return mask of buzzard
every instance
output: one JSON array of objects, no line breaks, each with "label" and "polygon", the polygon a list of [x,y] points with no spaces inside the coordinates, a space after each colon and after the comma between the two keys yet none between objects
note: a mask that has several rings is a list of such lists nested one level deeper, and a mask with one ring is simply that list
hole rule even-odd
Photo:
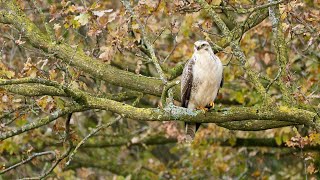
[{"label": "buzzard", "polygon": [[[218,93],[219,89],[223,84],[223,66],[220,60],[214,53],[209,43],[203,40],[199,40],[194,43],[194,52],[190,60],[186,64],[183,70],[181,81],[181,106],[190,109],[196,109],[205,110],[214,106],[214,101]],[[200,125],[200,123],[185,123],[186,131],[186,141],[191,142],[194,138],[196,132]]]}]

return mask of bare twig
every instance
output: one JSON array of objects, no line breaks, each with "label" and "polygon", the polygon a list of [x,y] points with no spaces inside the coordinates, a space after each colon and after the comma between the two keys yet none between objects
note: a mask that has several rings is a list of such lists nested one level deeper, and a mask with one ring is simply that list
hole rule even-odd
[{"label": "bare twig", "polygon": [[210,7],[202,7],[196,6],[192,7],[186,6],[188,7],[183,7],[179,8],[179,11],[190,13],[195,12],[201,11],[199,10],[203,9],[207,10],[208,9],[219,9],[224,10],[231,11],[235,12],[239,14],[245,14],[250,13],[263,9],[280,4],[286,1],[287,0],[278,0],[280,1],[271,2],[264,4],[260,5],[256,5],[252,7],[248,7],[236,6],[228,6],[214,5],[210,5]]},{"label": "bare twig", "polygon": [[27,124],[19,128],[16,128],[12,130],[4,132],[5,133],[0,133],[0,141],[28,131],[45,125],[55,120],[60,117],[65,115],[69,113],[82,111],[87,109],[86,107],[79,105],[75,105],[71,107],[66,107],[62,110],[58,110],[43,118],[41,118],[37,121]]},{"label": "bare twig", "polygon": [[23,178],[24,179],[42,179],[49,175],[59,163],[69,155],[72,149],[73,145],[72,138],[71,140],[70,133],[70,122],[72,115],[72,113],[69,113],[66,120],[65,125],[65,136],[64,141],[68,141],[68,149],[63,153],[65,154],[61,155],[58,159],[56,159],[54,163],[46,172],[41,175],[37,177]]},{"label": "bare twig", "polygon": [[28,158],[21,161],[20,162],[13,165],[5,169],[0,171],[0,174],[3,174],[11,170],[12,170],[17,167],[29,162],[35,158],[39,156],[42,156],[50,154],[53,155],[54,158],[56,155],[54,151],[46,151],[44,152],[34,153],[34,154],[28,157]]},{"label": "bare twig", "polygon": [[164,64],[171,56],[174,52],[178,44],[176,40],[177,35],[174,39],[174,45],[171,51],[170,52],[163,61]]},{"label": "bare twig", "polygon": [[281,74],[282,69],[280,67],[278,71],[278,72],[275,78],[268,84],[266,88],[266,92],[268,92],[270,88],[275,81],[277,81]]},{"label": "bare twig", "polygon": [[156,67],[158,74],[159,72],[160,78],[163,82],[165,85],[167,82],[167,80],[165,75],[160,65],[157,57],[156,57],[154,49],[149,41],[149,40],[146,33],[145,28],[139,19],[139,17],[137,17],[132,8],[129,1],[127,0],[121,0],[122,3],[126,9],[136,21],[139,26],[141,33],[141,37],[147,49],[150,54],[151,58],[150,59]]},{"label": "bare twig", "polygon": [[152,42],[153,45],[163,33],[166,29],[165,27],[161,29],[159,33]]},{"label": "bare twig", "polygon": [[[282,97],[284,101],[288,106],[292,106],[294,102],[294,100],[292,96],[291,97],[292,92],[293,91],[288,88],[287,88],[283,81],[279,81],[277,77],[279,76],[283,78],[287,77],[287,72],[286,68],[288,61],[288,53],[287,46],[285,40],[284,34],[282,28],[280,17],[280,12],[278,4],[277,6],[269,7],[269,19],[271,20],[272,26],[274,44],[277,56],[276,57],[277,62],[279,66],[279,70],[280,74],[277,75],[276,80],[276,81],[280,88],[280,90],[283,96]],[[270,3],[275,2],[274,0],[269,0]]]},{"label": "bare twig", "polygon": [[[33,3],[38,12],[39,12],[40,16],[41,19],[44,24],[46,31],[49,36],[51,40],[51,41],[55,41],[56,39],[54,31],[52,27],[52,25],[51,27],[47,21],[46,17],[43,12],[41,8],[40,8],[35,0],[32,0]],[[29,1],[31,0],[27,0]]]},{"label": "bare twig", "polygon": [[78,149],[91,137],[101,130],[101,129],[106,128],[110,126],[121,119],[122,118],[120,115],[119,117],[109,123],[105,124],[99,125],[84,138],[81,140],[72,152],[69,157],[68,161],[66,163],[67,167],[69,165],[72,160],[74,155],[76,154]]}]

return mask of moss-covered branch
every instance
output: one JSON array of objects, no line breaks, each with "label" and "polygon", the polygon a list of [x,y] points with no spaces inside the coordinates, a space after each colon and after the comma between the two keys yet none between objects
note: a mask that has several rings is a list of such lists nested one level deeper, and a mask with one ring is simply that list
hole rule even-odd
[{"label": "moss-covered branch", "polygon": [[[1,81],[0,83],[0,88],[12,93],[21,95],[26,96],[42,96],[46,95],[51,96],[55,96],[70,97],[69,95],[65,93],[63,89],[58,88],[51,86],[50,86],[43,84],[32,83],[20,84],[5,85],[1,85]],[[135,99],[136,97],[141,96],[141,93],[136,91],[127,91],[119,93],[113,94],[106,93],[100,95],[96,95],[81,91],[83,93],[85,93],[93,96],[105,98],[110,99],[117,101],[123,101]],[[74,90],[77,92],[77,89]],[[33,78],[29,78],[27,79],[31,79]]]},{"label": "moss-covered branch", "polygon": [[[233,107],[212,112],[204,113],[197,111],[192,111],[185,108],[174,106],[172,104],[163,109],[153,108],[137,108],[124,103],[118,102],[110,99],[94,96],[77,89],[69,88],[64,87],[64,91],[73,92],[71,97],[76,98],[81,97],[80,103],[87,108],[108,110],[126,117],[143,121],[165,121],[176,120],[188,122],[209,123],[216,123],[221,126],[231,129],[246,130],[257,130],[274,128],[298,124],[302,124],[319,129],[320,124],[320,120],[316,113],[305,110],[294,108],[290,108],[286,106],[262,108],[256,107]],[[44,83],[48,84],[45,80],[34,80],[33,78],[32,82]],[[14,83],[23,82],[31,82],[26,80],[31,78],[27,78],[22,80],[18,80]],[[14,80],[7,80],[0,83],[6,85]],[[55,84],[57,83],[51,82],[50,84]],[[82,109],[85,107],[76,107]]]}]

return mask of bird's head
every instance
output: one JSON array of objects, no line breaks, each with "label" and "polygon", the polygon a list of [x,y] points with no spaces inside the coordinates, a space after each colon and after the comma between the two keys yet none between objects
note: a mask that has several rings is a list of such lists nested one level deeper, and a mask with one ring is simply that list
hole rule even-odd
[{"label": "bird's head", "polygon": [[210,45],[207,41],[201,40],[197,41],[194,43],[194,48],[195,52],[198,51],[212,51],[212,49]]}]

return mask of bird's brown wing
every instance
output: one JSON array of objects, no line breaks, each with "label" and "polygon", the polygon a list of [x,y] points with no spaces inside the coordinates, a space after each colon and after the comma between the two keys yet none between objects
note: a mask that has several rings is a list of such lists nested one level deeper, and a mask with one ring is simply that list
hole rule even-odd
[{"label": "bird's brown wing", "polygon": [[224,83],[224,76],[222,71],[222,77],[220,85],[220,87],[221,89]]},{"label": "bird's brown wing", "polygon": [[195,62],[195,60],[193,56],[186,64],[183,70],[181,81],[181,106],[187,108],[190,98],[192,86],[193,77],[192,72],[193,66]]}]

